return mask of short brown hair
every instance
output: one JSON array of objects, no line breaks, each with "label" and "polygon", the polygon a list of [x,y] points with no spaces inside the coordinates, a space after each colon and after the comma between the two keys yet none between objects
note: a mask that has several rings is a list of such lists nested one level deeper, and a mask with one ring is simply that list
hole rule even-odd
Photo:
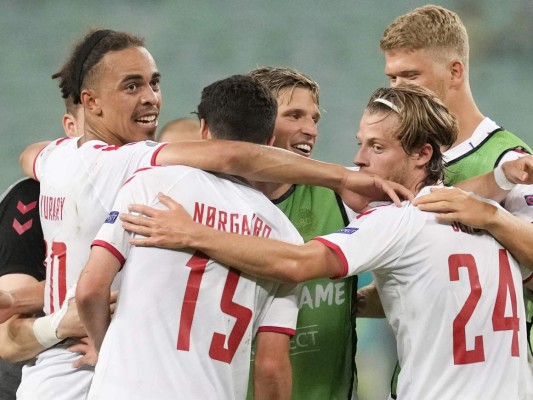
[{"label": "short brown hair", "polygon": [[422,49],[430,51],[434,49],[440,50],[444,49],[455,53],[468,69],[469,48],[468,35],[465,26],[457,14],[449,10],[439,6],[433,5],[427,5],[415,9],[408,13],[397,17],[385,30],[380,40],[380,47],[382,51],[398,49],[418,50]]},{"label": "short brown hair", "polygon": [[396,112],[400,120],[396,137],[400,142],[406,154],[411,155],[427,143],[431,145],[433,152],[432,156],[426,167],[426,178],[421,184],[425,186],[433,185],[442,181],[444,177],[444,163],[442,157],[441,147],[447,148],[455,142],[458,132],[458,125],[455,117],[435,94],[430,90],[420,86],[407,83],[402,83],[395,87],[377,89],[372,95],[366,107],[367,111],[371,114],[381,112]]},{"label": "short brown hair", "polygon": [[254,78],[268,88],[277,99],[281,92],[289,88],[291,96],[295,88],[299,87],[307,89],[311,92],[313,99],[318,106],[319,104],[319,87],[318,83],[308,76],[294,69],[286,67],[259,67],[252,70],[247,74]]}]

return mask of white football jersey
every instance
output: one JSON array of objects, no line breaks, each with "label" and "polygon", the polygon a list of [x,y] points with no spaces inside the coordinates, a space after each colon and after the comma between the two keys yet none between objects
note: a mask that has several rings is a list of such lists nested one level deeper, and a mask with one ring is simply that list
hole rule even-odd
[{"label": "white football jersey", "polygon": [[[78,147],[78,138],[63,138],[50,143],[36,158],[34,166],[35,177],[40,181],[40,214],[47,252],[46,263],[45,310],[47,314],[58,310],[67,293],[67,289],[77,282],[80,273],[88,258],[91,242],[108,214],[120,188],[128,177],[141,167],[148,167],[154,164],[156,154],[165,145],[148,141],[119,146],[109,145],[101,141],[89,141]],[[73,369],[72,364],[80,355],[66,350],[65,343],[40,353],[34,365],[24,367],[18,398],[61,400],[85,399],[93,373],[93,368]]]},{"label": "white football jersey", "polygon": [[[527,365],[527,349],[524,305],[522,299],[522,280],[528,278],[530,273],[521,270],[510,254],[490,235],[457,225],[437,223],[433,213],[422,212],[405,201],[403,207],[387,206],[376,208],[360,215],[347,227],[335,233],[315,238],[337,252],[345,267],[345,275],[352,275],[371,270],[387,317],[396,336],[399,361],[402,368],[399,376],[397,393],[399,399],[529,399],[533,398],[532,377]],[[420,195],[429,193],[427,187]]]},{"label": "white football jersey", "polygon": [[47,272],[45,292],[45,312],[49,314],[59,309],[68,288],[77,282],[78,276],[86,262],[90,251],[90,244],[109,212],[118,191],[128,177],[140,168],[154,165],[153,160],[157,151],[162,145],[154,142],[146,141],[123,146],[113,146],[100,141],[88,141],[78,148],[78,138],[64,138],[53,142],[43,149],[35,161],[34,169],[36,178],[40,181],[40,214],[47,251],[46,260]]},{"label": "white football jersey", "polygon": [[137,173],[120,191],[112,211],[92,244],[105,247],[122,262],[126,260],[121,273],[121,288],[116,310],[103,342],[88,399],[234,399],[246,399],[252,341],[257,331],[269,331],[294,335],[298,313],[296,285],[282,285],[248,276],[217,262],[194,250],[175,251],[143,247],[131,247],[127,240],[131,237],[122,227],[117,214],[127,211],[128,204],[139,203],[158,208],[167,208],[157,200],[157,193],[162,192],[182,204],[196,221],[219,230],[241,234],[281,239],[295,243],[302,243],[302,238],[283,213],[262,194],[249,186],[196,169],[180,166],[155,167]]}]

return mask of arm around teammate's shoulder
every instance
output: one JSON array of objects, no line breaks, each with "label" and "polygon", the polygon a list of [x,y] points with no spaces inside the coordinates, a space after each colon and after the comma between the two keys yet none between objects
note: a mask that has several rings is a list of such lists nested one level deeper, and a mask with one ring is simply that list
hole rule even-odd
[{"label": "arm around teammate's shoulder", "polygon": [[27,147],[21,154],[19,158],[19,162],[24,173],[29,177],[36,179],[34,172],[34,166],[35,160],[44,147],[45,147],[51,142],[49,141],[43,142],[35,143]]}]

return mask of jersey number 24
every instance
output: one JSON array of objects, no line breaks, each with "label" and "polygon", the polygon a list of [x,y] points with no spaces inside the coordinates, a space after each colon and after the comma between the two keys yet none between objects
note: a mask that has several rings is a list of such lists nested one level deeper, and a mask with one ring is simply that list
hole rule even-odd
[{"label": "jersey number 24", "polygon": [[[468,350],[466,344],[466,325],[472,316],[482,294],[482,290],[479,278],[476,262],[471,254],[454,254],[449,257],[449,272],[451,281],[459,281],[459,268],[467,268],[470,287],[470,292],[462,308],[455,318],[453,324],[453,342],[454,364],[469,364],[485,361],[484,343],[482,334],[474,337],[474,349]],[[519,325],[516,292],[512,277],[511,269],[505,249],[499,249],[499,282],[497,294],[492,316],[493,331],[512,331],[511,357],[519,357],[519,342],[518,337]],[[506,304],[508,297],[511,303],[512,316],[505,316]]]}]

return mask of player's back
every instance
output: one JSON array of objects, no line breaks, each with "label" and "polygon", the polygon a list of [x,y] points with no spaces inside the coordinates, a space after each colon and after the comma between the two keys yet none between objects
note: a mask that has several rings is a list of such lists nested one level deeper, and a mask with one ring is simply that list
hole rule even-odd
[{"label": "player's back", "polygon": [[[112,146],[100,141],[89,141],[78,147],[78,138],[63,138],[49,144],[36,158],[34,168],[36,177],[40,182],[40,214],[46,247],[46,279],[44,303],[47,314],[59,309],[70,287],[76,283],[79,275],[88,258],[91,242],[107,215],[120,188],[126,179],[138,168],[151,165],[154,156],[163,145],[148,141],[122,146]],[[39,354],[35,363],[24,366],[21,383],[17,393],[19,399],[68,400],[85,399],[93,374],[93,367],[73,368],[72,364],[80,355],[67,349],[72,343],[67,340]]]},{"label": "player's back", "polygon": [[397,398],[414,399],[528,399],[531,394],[532,377],[527,364],[527,346],[525,334],[525,313],[522,298],[522,273],[516,262],[496,240],[484,232],[477,232],[455,224],[442,224],[437,222],[433,213],[422,212],[405,202],[401,209],[393,205],[378,208],[357,218],[345,229],[320,239],[326,243],[330,242],[341,249],[350,274],[372,270],[388,321],[395,332],[401,369],[398,382]]},{"label": "player's back", "polygon": [[398,351],[401,368],[398,386],[398,398],[482,399],[527,399],[527,393],[531,394],[531,374],[527,366],[527,353],[525,333],[525,312],[522,300],[522,273],[513,257],[490,235],[455,224],[438,224],[433,214],[421,212],[410,206],[405,212],[406,225],[418,230],[395,265],[386,273],[381,270],[376,273],[376,280],[381,282],[383,291],[392,295],[388,317],[398,339]]},{"label": "player's back", "polygon": [[78,147],[78,138],[74,139],[64,138],[52,143],[44,149],[35,162],[35,173],[41,184],[40,205],[40,213],[47,250],[47,284],[45,290],[45,312],[50,313],[59,308],[65,296],[66,290],[77,282],[78,277],[89,255],[91,242],[107,215],[118,191],[124,182],[138,167],[150,165],[153,148],[140,143],[128,146],[112,146],[100,141],[89,141]]},{"label": "player's back", "polygon": [[[402,370],[400,374],[398,397],[403,398],[401,387],[407,388],[412,385],[413,398],[470,399],[487,397],[493,399],[526,399],[527,387],[531,382],[531,374],[527,367],[525,332],[525,312],[522,300],[522,276],[518,267],[507,251],[488,235],[462,232],[465,227],[435,224],[421,233],[436,242],[423,251],[423,242],[418,246],[414,243],[404,256],[408,259],[412,251],[420,251],[428,257],[419,261],[420,267],[400,295],[400,303],[410,304],[396,314],[397,320],[391,319],[392,324],[397,326],[398,337],[412,337],[411,341],[400,341],[398,348]],[[403,273],[399,272],[395,277],[400,280]]]},{"label": "player's back", "polygon": [[[276,326],[287,333],[294,333],[297,309],[295,288],[257,280],[221,265],[199,252],[191,251],[173,251],[154,248],[134,247],[130,250],[126,234],[114,224],[104,224],[96,238],[100,245],[115,247],[127,259],[122,270],[120,297],[116,311],[103,343],[89,398],[108,399],[122,398],[135,399],[157,398],[242,399],[246,396],[252,338],[261,326]],[[119,212],[127,211],[127,204],[139,203],[163,209],[156,196],[158,192],[165,193],[183,205],[195,220],[218,229],[236,233],[278,238],[301,243],[301,237],[285,217],[264,195],[248,186],[195,169],[184,167],[158,167],[137,174],[120,192],[116,204],[121,204]]]}]

